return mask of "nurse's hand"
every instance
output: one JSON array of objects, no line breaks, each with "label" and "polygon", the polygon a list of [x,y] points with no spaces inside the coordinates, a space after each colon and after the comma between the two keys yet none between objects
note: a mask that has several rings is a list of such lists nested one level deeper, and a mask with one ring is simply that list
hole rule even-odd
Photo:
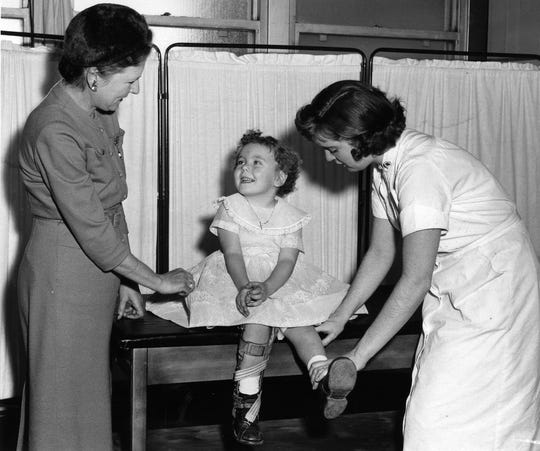
[{"label": "nurse's hand", "polygon": [[339,336],[339,334],[343,331],[345,324],[342,320],[332,315],[327,320],[315,328],[316,331],[324,335],[322,342],[323,346],[326,346]]},{"label": "nurse's hand", "polygon": [[332,361],[332,359],[329,359],[325,361],[314,362],[309,370],[309,375],[313,390],[317,389],[320,381],[325,377],[328,372],[328,368]]},{"label": "nurse's hand", "polygon": [[119,301],[117,311],[117,320],[123,317],[131,319],[134,319],[143,317],[145,312],[145,302],[140,292],[132,287],[122,284],[119,290]]},{"label": "nurse's hand", "polygon": [[162,294],[173,294],[178,293],[184,296],[188,295],[194,288],[194,280],[192,274],[181,268],[178,268],[160,275],[161,281],[157,291]]}]

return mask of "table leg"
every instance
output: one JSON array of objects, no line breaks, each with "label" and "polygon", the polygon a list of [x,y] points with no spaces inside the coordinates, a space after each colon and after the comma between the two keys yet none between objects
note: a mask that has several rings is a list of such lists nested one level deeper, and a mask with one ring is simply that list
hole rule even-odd
[{"label": "table leg", "polygon": [[147,366],[148,352],[146,348],[135,348],[131,350],[132,356],[130,382],[130,416],[130,451],[146,451],[146,431],[147,409]]}]

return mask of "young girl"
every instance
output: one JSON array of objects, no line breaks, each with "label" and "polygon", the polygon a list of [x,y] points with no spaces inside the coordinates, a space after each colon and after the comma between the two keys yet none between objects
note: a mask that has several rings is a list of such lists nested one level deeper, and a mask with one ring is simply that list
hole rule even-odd
[{"label": "young girl", "polygon": [[[311,219],[310,215],[287,203],[282,197],[293,191],[300,167],[300,158],[296,153],[284,147],[273,137],[263,136],[259,130],[249,130],[242,138],[235,154],[234,181],[238,193],[218,199],[218,210],[210,229],[219,237],[221,251],[216,251],[191,270],[197,286],[187,299],[190,327],[205,326],[242,325],[243,331],[238,348],[233,397],[233,433],[238,442],[251,445],[260,445],[263,441],[258,425],[258,412],[260,407],[262,377],[276,332],[285,336],[293,345],[308,370],[313,366],[322,365],[327,359],[321,340],[313,325],[325,321],[340,303],[349,287],[303,259],[302,229]],[[342,413],[347,404],[346,395],[353,389],[356,378],[356,368],[350,359],[342,357],[332,362],[319,384],[326,397],[324,416],[333,419]],[[174,321],[182,317],[182,304],[170,303],[149,305],[148,309],[161,316]]]}]

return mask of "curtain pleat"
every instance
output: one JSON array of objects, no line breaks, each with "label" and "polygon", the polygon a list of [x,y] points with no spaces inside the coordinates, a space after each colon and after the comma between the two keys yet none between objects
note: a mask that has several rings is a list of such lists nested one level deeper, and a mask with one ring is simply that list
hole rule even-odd
[{"label": "curtain pleat", "polygon": [[537,66],[526,63],[477,62],[434,60],[415,60],[411,59],[393,60],[379,57],[374,59],[373,84],[389,94],[401,98],[406,109],[407,126],[447,139],[463,147],[482,161],[496,177],[516,203],[519,212],[531,236],[537,254],[540,255],[540,192],[538,185],[540,174],[540,72]]},{"label": "curtain pleat", "polygon": [[309,102],[318,91],[332,82],[341,79],[360,79],[360,55],[252,54],[239,57],[231,53],[182,50],[173,49],[169,56],[169,119],[170,141],[170,267],[190,267],[218,248],[217,239],[209,233],[208,227],[216,211],[212,202],[219,197],[234,193],[231,156],[241,136],[247,129],[258,128],[265,134],[274,136],[299,152],[304,160],[303,171],[297,184],[297,190],[288,197],[288,201],[313,215],[313,221],[304,229],[305,251],[310,260],[338,278],[349,281],[356,265],[358,218],[358,177],[328,165],[321,151],[315,152],[313,145],[300,138],[294,127],[294,117],[299,107]]}]

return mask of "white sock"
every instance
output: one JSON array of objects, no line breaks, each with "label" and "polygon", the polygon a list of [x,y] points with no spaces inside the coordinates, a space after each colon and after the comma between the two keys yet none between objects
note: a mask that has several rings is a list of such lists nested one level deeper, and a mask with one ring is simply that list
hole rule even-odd
[{"label": "white sock", "polygon": [[259,390],[259,376],[250,376],[245,378],[244,378],[239,381],[239,392],[245,394],[250,395],[257,394]]},{"label": "white sock", "polygon": [[325,361],[329,359],[324,355],[315,355],[309,360],[306,366],[307,366],[308,371],[310,370],[313,363],[318,362]]}]

